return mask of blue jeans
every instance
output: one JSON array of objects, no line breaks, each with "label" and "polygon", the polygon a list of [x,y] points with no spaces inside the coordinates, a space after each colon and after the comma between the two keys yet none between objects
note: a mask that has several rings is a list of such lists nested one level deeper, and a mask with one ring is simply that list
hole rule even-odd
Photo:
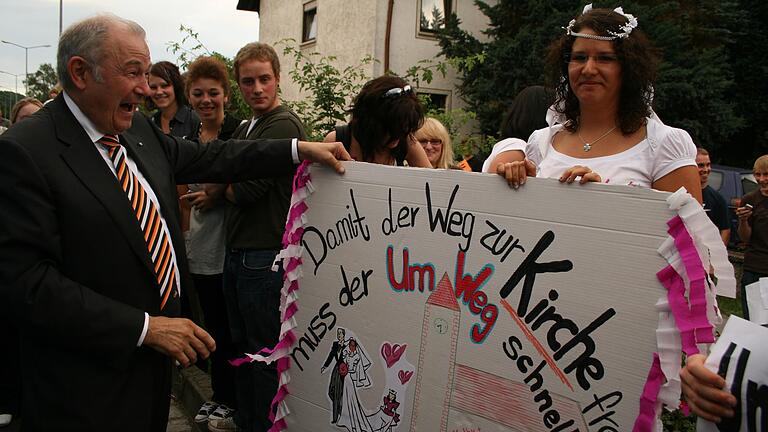
[{"label": "blue jeans", "polygon": [[[226,256],[224,274],[224,294],[232,338],[241,356],[244,352],[255,353],[266,347],[273,348],[278,342],[280,326],[279,303],[283,277],[283,271],[272,272],[271,267],[278,250],[229,250]],[[249,432],[258,432],[267,431],[272,424],[268,419],[271,402],[276,392],[278,380],[275,364],[267,365],[257,362],[238,366],[236,372],[236,392],[238,409],[235,414],[235,423],[243,430]]]}]

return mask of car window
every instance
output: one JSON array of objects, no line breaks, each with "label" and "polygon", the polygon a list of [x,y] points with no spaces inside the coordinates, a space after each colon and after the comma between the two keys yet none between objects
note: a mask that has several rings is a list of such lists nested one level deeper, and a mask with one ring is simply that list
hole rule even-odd
[{"label": "car window", "polygon": [[722,172],[713,170],[710,174],[708,180],[708,185],[719,192],[723,184],[723,180],[724,176]]},{"label": "car window", "polygon": [[745,194],[752,192],[759,188],[754,178],[753,174],[742,174],[741,177],[742,188]]}]

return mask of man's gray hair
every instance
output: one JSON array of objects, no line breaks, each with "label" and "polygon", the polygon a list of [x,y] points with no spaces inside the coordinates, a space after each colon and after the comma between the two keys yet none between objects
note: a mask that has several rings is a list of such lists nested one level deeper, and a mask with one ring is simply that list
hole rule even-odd
[{"label": "man's gray hair", "polygon": [[100,64],[101,65],[106,47],[104,42],[110,29],[116,26],[124,26],[132,33],[145,39],[146,33],[140,25],[133,21],[119,17],[113,14],[101,14],[78,22],[67,28],[61,35],[58,46],[57,61],[57,72],[59,80],[65,90],[74,88],[74,84],[67,70],[67,63],[74,56],[81,56],[87,61],[96,80],[102,81]]}]

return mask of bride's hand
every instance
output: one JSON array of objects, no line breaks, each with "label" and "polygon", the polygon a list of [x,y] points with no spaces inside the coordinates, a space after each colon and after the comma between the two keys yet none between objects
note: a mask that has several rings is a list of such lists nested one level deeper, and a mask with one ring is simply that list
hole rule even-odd
[{"label": "bride's hand", "polygon": [[521,161],[507,162],[498,164],[496,170],[497,174],[505,178],[510,186],[516,189],[524,184],[528,176],[536,176],[536,168],[533,162],[527,159]]},{"label": "bride's hand", "polygon": [[580,184],[584,184],[588,182],[601,182],[602,180],[600,175],[589,168],[585,166],[578,165],[566,170],[559,179],[560,182],[571,183],[575,181],[577,177],[581,177],[579,181]]}]

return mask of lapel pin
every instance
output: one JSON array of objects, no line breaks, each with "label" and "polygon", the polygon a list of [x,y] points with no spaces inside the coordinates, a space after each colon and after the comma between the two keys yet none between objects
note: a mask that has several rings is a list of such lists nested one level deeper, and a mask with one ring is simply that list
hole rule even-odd
[{"label": "lapel pin", "polygon": [[143,143],[142,142],[138,142],[138,146],[141,147],[143,146]]}]

